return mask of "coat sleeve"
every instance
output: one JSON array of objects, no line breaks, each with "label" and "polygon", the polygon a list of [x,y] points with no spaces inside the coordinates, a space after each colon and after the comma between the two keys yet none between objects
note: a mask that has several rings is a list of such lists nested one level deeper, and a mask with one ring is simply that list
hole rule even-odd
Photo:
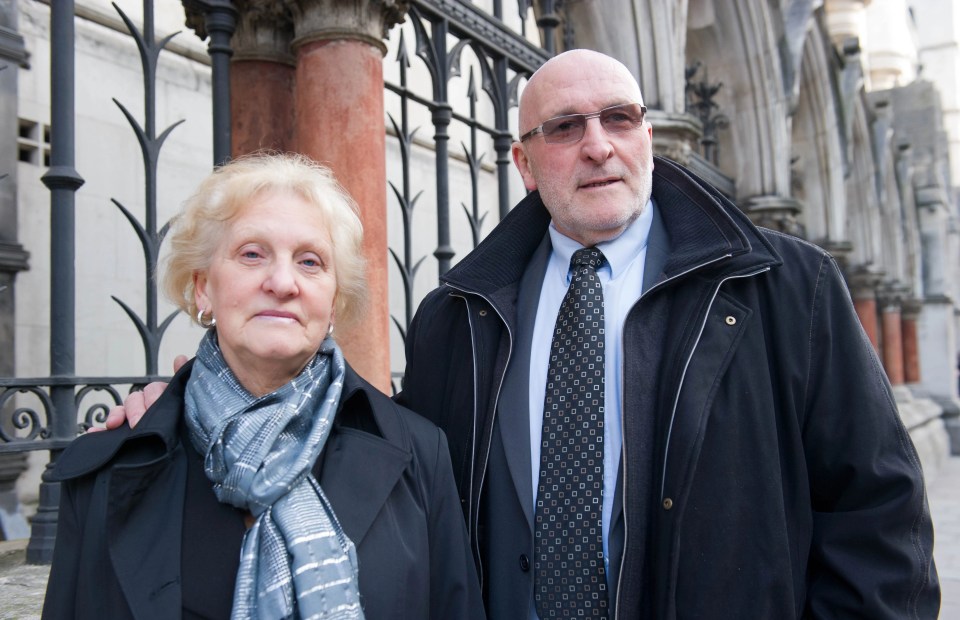
[{"label": "coat sleeve", "polygon": [[804,618],[862,617],[876,619],[936,619],[939,607],[939,584],[932,555],[933,533],[919,458],[900,418],[889,382],[873,348],[861,326],[836,263],[827,256],[821,262],[809,327],[807,383],[801,427],[810,486],[813,526]]},{"label": "coat sleeve", "polygon": [[485,616],[477,575],[452,473],[447,442],[443,432],[438,429],[435,465],[433,469],[429,511],[430,587],[431,596],[430,615],[431,620],[442,620],[452,618],[468,620],[482,620]]}]

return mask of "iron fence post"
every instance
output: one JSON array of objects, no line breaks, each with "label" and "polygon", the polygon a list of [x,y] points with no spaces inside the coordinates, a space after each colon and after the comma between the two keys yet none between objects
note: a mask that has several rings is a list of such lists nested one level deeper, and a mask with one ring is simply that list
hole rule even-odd
[{"label": "iron fence post", "polygon": [[[75,193],[84,181],[75,168],[74,83],[74,1],[64,0],[51,3],[51,90],[58,93],[51,103],[51,166],[41,179],[51,192],[51,269],[50,358],[51,375],[56,378],[72,378],[75,371]],[[50,480],[50,474],[61,450],[51,450],[50,462],[42,477],[37,512],[32,521],[31,538],[27,548],[27,561],[31,563],[50,563],[56,537],[60,484]],[[77,426],[73,384],[51,386],[51,439],[68,441],[76,435]]]}]

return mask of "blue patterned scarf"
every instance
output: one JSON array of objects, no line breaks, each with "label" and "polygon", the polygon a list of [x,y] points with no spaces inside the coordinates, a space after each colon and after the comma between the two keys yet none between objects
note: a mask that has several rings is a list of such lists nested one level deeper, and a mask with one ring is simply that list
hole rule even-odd
[{"label": "blue patterned scarf", "polygon": [[318,353],[296,379],[259,399],[242,387],[225,362],[212,329],[201,342],[185,394],[186,420],[192,445],[205,457],[205,470],[219,501],[250,512],[257,519],[244,537],[234,596],[232,618],[364,618],[359,600],[357,561],[354,545],[345,534],[311,470],[325,444],[339,403],[345,372],[344,356],[331,338],[325,339]]}]

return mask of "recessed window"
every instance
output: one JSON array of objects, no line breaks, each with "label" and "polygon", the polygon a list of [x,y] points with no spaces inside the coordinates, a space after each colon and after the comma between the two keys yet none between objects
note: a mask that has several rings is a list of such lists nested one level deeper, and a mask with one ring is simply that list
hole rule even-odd
[{"label": "recessed window", "polygon": [[50,126],[28,119],[20,118],[18,129],[18,157],[19,161],[39,166],[50,167]]}]

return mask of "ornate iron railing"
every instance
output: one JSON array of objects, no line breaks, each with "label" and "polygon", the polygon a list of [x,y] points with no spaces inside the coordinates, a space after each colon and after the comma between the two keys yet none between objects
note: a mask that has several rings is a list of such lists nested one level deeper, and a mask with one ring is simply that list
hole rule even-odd
[{"label": "ornate iron railing", "polygon": [[[402,341],[418,301],[414,286],[418,272],[426,256],[414,256],[416,249],[427,245],[417,239],[422,230],[413,226],[414,209],[426,188],[422,183],[416,188],[411,176],[411,160],[419,127],[410,128],[411,107],[418,107],[429,111],[434,140],[425,149],[434,155],[433,188],[436,212],[436,245],[433,253],[440,276],[449,269],[457,252],[451,241],[451,231],[456,225],[451,212],[450,186],[451,164],[461,160],[468,169],[469,187],[459,191],[464,217],[459,222],[469,228],[471,245],[461,249],[465,252],[479,243],[489,213],[483,210],[480,191],[495,186],[497,221],[507,213],[511,205],[509,171],[512,138],[508,111],[517,105],[518,84],[551,55],[526,39],[527,16],[533,5],[529,0],[516,2],[516,19],[520,25],[519,33],[504,24],[502,2],[495,2],[491,16],[470,3],[453,0],[413,0],[406,23],[400,29],[394,59],[397,64],[396,81],[387,80],[385,87],[398,98],[394,109],[399,109],[399,120],[388,111],[389,122],[400,147],[399,182],[389,182],[402,222],[401,250],[389,249],[402,282],[404,297],[403,315],[392,314],[392,319]],[[419,63],[428,70],[430,93],[417,92],[408,75],[412,63]],[[560,22],[549,3],[550,9],[542,12],[538,25],[547,33],[545,40],[553,40],[552,30]],[[451,125],[458,125],[465,140],[460,143],[461,152],[450,153]],[[486,119],[480,119],[477,110],[483,96],[491,112]],[[458,80],[459,96],[451,92],[452,81],[465,75],[467,80]],[[486,156],[491,149],[493,163],[488,165]],[[455,108],[455,100],[464,104],[462,109]],[[394,372],[395,385],[402,372]]]},{"label": "ornate iron railing", "polygon": [[[26,560],[37,564],[51,561],[56,532],[59,485],[51,482],[48,475],[59,454],[79,432],[96,423],[102,423],[111,405],[121,404],[123,388],[135,388],[162,378],[157,371],[160,343],[176,312],[159,320],[157,288],[153,278],[166,227],[157,222],[157,168],[161,147],[180,121],[156,133],[156,72],[159,55],[175,34],[158,41],[155,36],[153,1],[143,1],[143,27],[140,31],[119,7],[115,7],[139,50],[143,76],[144,104],[142,125],[121,101],[113,100],[131,126],[140,145],[144,169],[145,214],[143,223],[117,199],[112,200],[132,227],[141,244],[145,261],[144,282],[146,301],[143,317],[118,297],[112,297],[134,324],[143,344],[146,374],[134,377],[88,377],[75,375],[75,194],[84,181],[75,169],[74,2],[66,0],[51,3],[51,136],[50,167],[41,180],[51,191],[51,281],[50,376],[41,378],[0,378],[0,410],[6,415],[0,426],[0,454],[49,449],[52,458],[42,478],[37,512],[33,519]],[[209,50],[216,64],[217,54],[224,55],[222,31],[229,29],[229,3],[218,2],[210,13],[221,35]],[[214,98],[215,116],[226,117],[229,128],[229,97],[225,103]],[[215,161],[224,161],[229,153],[229,131],[225,151],[222,141],[215,140]],[[220,75],[214,77],[214,91],[227,85],[226,65],[221,63]],[[100,396],[90,405],[83,404],[93,395]]]}]

